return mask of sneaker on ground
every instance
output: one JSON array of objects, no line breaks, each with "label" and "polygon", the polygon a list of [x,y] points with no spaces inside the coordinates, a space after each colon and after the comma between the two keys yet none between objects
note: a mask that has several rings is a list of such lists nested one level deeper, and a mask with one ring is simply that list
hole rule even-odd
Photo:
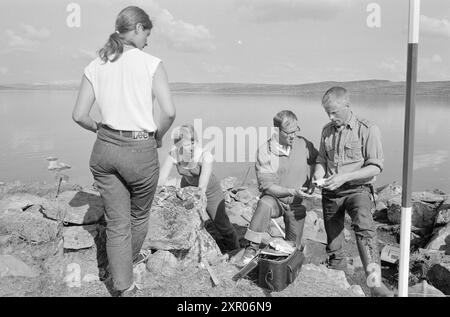
[{"label": "sneaker on ground", "polygon": [[133,266],[136,266],[147,261],[151,254],[151,251],[149,250],[141,250],[137,257],[136,258],[133,262]]},{"label": "sneaker on ground", "polygon": [[120,296],[121,297],[137,297],[139,290],[139,289],[135,283],[133,281],[133,284],[127,289],[123,291],[121,291]]}]

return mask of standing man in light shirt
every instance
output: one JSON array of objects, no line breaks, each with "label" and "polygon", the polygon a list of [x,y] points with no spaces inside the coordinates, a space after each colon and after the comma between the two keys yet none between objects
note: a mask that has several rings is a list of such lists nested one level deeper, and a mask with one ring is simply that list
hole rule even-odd
[{"label": "standing man in light shirt", "polygon": [[[169,89],[167,76],[161,60],[143,51],[152,28],[152,23],[147,13],[138,7],[131,6],[122,10],[116,19],[115,30],[105,45],[99,52],[99,56],[86,67],[75,107],[73,111],[73,119],[82,127],[96,133],[97,137],[90,160],[90,168],[99,190],[105,207],[106,229],[107,240],[106,245],[110,271],[115,287],[121,296],[133,296],[137,293],[138,287],[133,279],[133,267],[146,260],[150,252],[142,252],[141,248],[148,230],[149,213],[156,189],[159,175],[159,163],[157,149],[161,144],[163,136],[169,129],[175,118],[175,110]],[[102,117],[102,123],[96,123],[89,115],[94,101],[97,101]],[[161,109],[161,115],[158,119],[153,117],[156,99]]]},{"label": "standing man in light shirt", "polygon": [[377,126],[367,120],[358,118],[351,110],[349,95],[346,89],[341,87],[333,87],[326,92],[322,100],[322,105],[331,121],[323,128],[315,172],[313,177],[313,181],[323,182],[322,195],[322,200],[325,228],[327,235],[328,243],[326,249],[329,257],[328,261],[331,268],[345,270],[347,265],[346,258],[343,252],[343,236],[345,212],[349,214],[352,220],[352,227],[355,233],[359,254],[367,276],[367,283],[371,290],[373,296],[389,296],[393,295],[381,281],[380,255],[377,244],[376,232],[372,216],[372,210],[374,203],[371,199],[373,195],[373,182],[383,169],[384,159],[380,132]]}]

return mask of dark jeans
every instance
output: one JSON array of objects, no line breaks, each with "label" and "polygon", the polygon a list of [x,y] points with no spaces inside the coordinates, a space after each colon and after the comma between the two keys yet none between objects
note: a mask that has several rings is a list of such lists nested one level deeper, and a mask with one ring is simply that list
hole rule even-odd
[{"label": "dark jeans", "polygon": [[286,240],[295,242],[296,246],[300,246],[303,232],[306,213],[306,208],[301,204],[301,200],[296,202],[295,204],[291,204],[289,210],[284,210],[279,203],[277,199],[269,195],[263,195],[258,202],[257,207],[253,216],[250,224],[245,235],[245,239],[256,244],[261,244],[262,236],[268,229],[272,218],[284,217],[285,227],[285,232]]},{"label": "dark jeans", "polygon": [[124,137],[102,128],[98,132],[97,139],[94,146],[90,160],[90,168],[100,192],[105,207],[106,229],[107,240],[106,244],[107,254],[114,285],[117,290],[123,290],[129,288],[133,282],[133,261],[139,253],[148,230],[149,213],[156,189],[159,176],[159,165],[156,140],[152,138],[148,140],[137,141]]},{"label": "dark jeans", "polygon": [[[226,251],[234,250],[240,247],[237,233],[230,221],[225,209],[225,202],[223,193],[219,182],[213,173],[210,178],[206,192],[207,203],[206,210],[215,227],[223,238],[223,242],[225,246]],[[193,186],[188,183],[184,177],[183,177],[181,181],[180,187]]]},{"label": "dark jeans", "polygon": [[346,188],[332,192],[324,190],[322,192],[322,202],[325,228],[327,235],[327,246],[326,250],[331,260],[340,261],[346,258],[343,250],[345,210],[352,219],[352,228],[357,236],[364,238],[377,238],[371,211],[373,207],[370,188],[366,186],[360,186],[352,188]]}]

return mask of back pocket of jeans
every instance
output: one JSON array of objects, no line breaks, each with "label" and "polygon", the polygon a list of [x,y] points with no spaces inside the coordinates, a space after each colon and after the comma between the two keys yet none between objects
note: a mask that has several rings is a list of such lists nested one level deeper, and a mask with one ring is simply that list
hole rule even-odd
[{"label": "back pocket of jeans", "polygon": [[89,162],[90,169],[91,168],[92,168],[99,165],[101,162],[107,147],[102,141],[96,140],[96,141],[93,148]]}]

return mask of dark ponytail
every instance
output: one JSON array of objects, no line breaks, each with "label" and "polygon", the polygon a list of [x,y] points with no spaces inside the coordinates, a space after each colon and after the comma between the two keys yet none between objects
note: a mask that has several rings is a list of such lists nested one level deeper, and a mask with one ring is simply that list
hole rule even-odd
[{"label": "dark ponytail", "polygon": [[[141,23],[145,30],[150,30],[153,26],[153,25],[147,13],[143,10],[138,7],[134,6],[129,6],[122,10],[119,14],[116,20],[115,27],[115,32],[111,34],[108,41],[104,46],[99,52],[99,56],[105,64],[108,61],[114,62],[119,59],[123,52],[124,47],[124,43],[123,34],[135,30],[137,23]],[[114,57],[111,60],[110,57]]]}]

